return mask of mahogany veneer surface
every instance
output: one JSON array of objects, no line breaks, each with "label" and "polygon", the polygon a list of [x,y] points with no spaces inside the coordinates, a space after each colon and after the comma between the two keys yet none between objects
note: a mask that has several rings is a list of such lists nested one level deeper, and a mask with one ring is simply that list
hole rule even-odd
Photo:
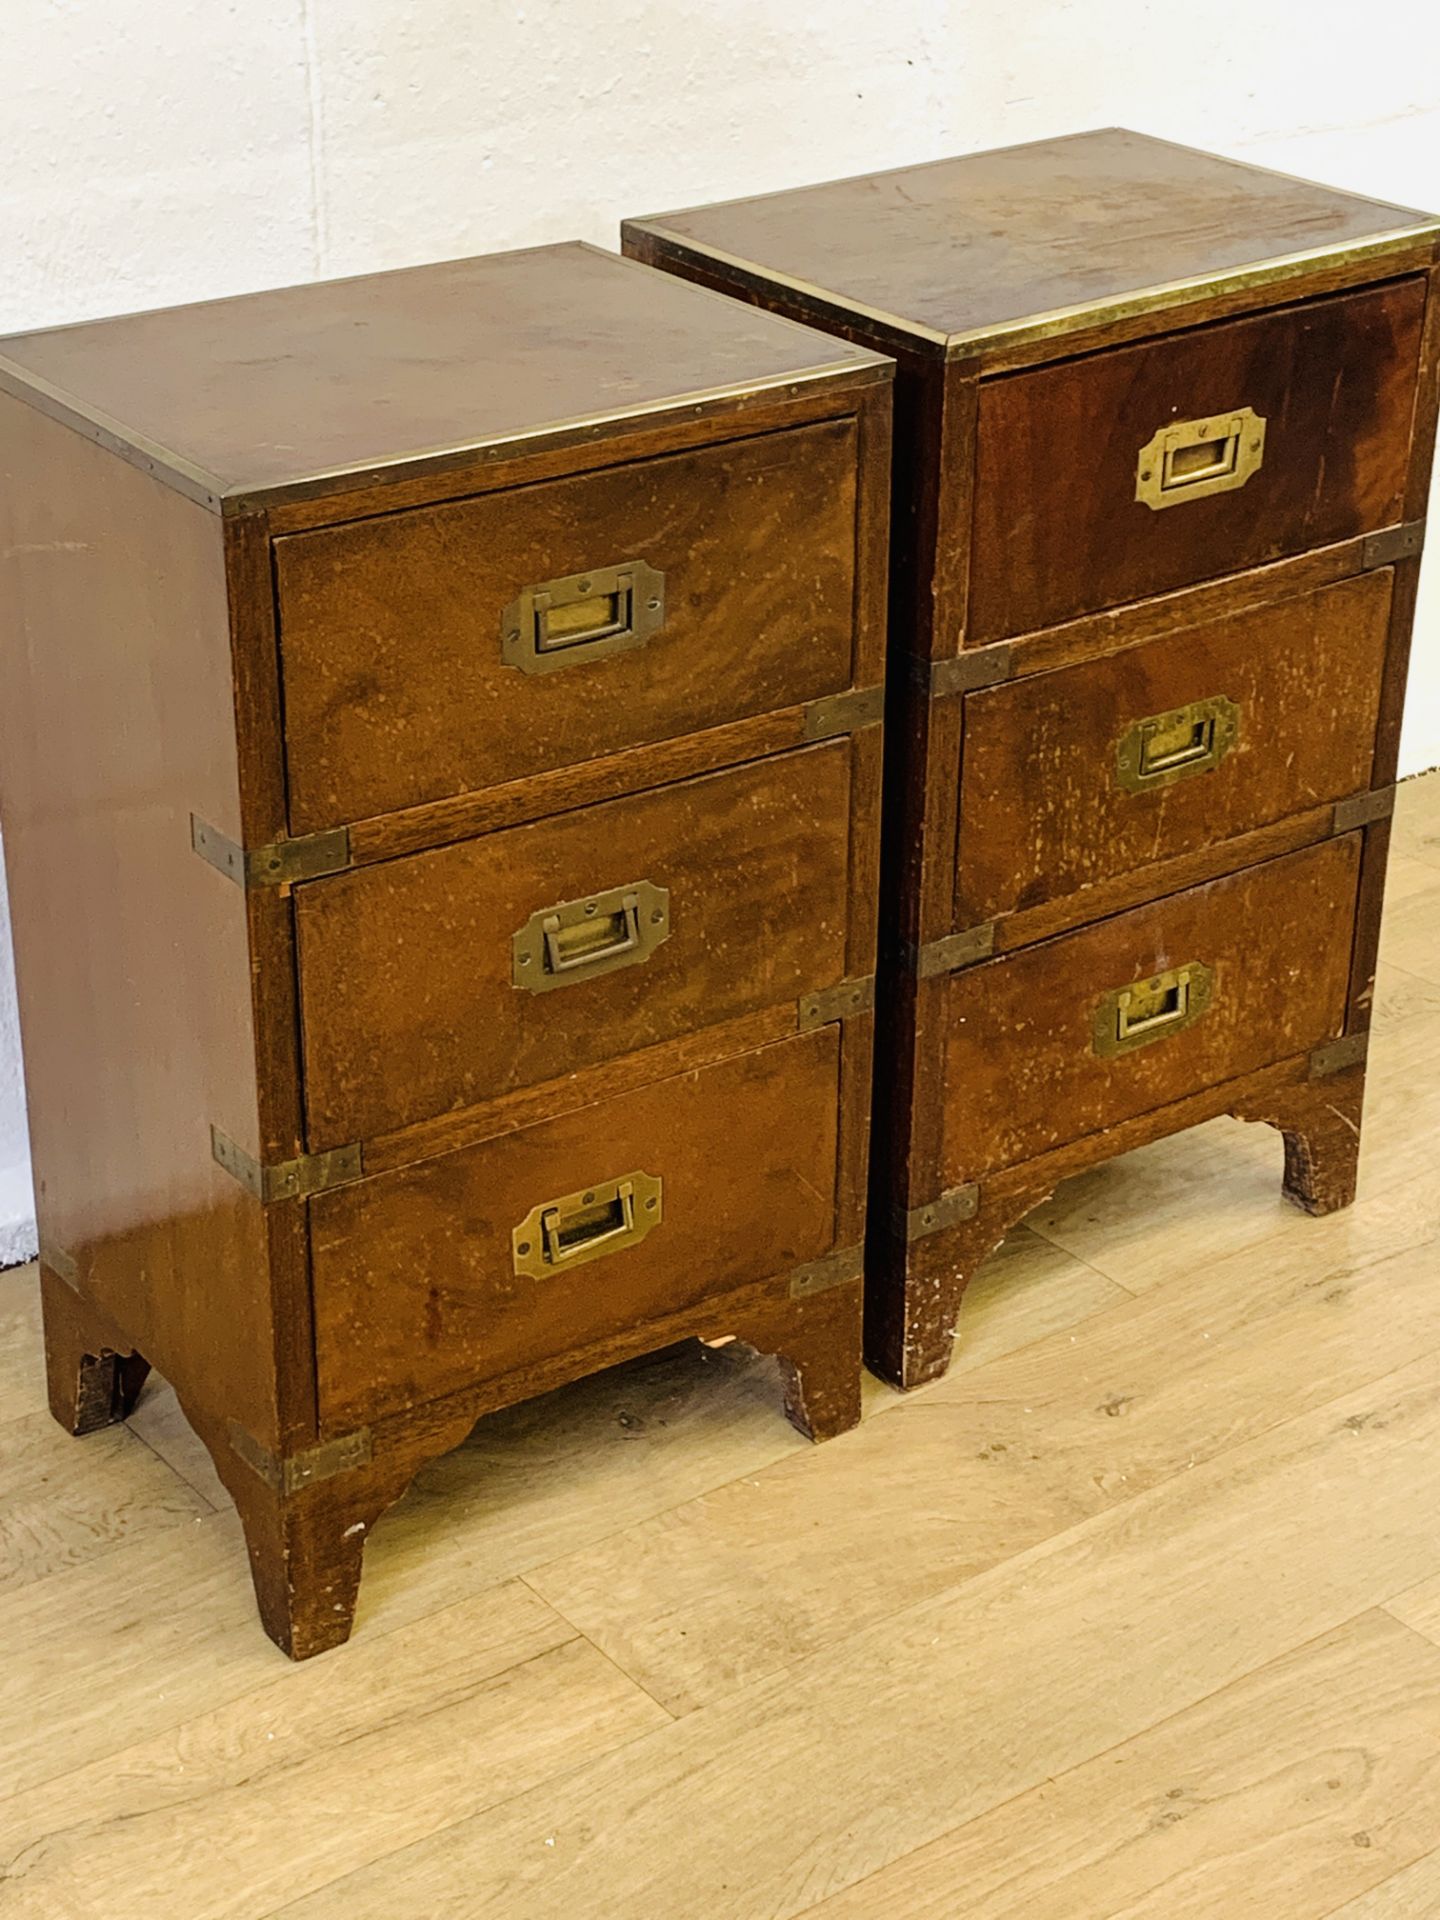
[{"label": "mahogany veneer surface", "polygon": [[1176,284],[1232,279],[1284,259],[1337,253],[1390,235],[1435,232],[1440,224],[1430,216],[1121,129],[1107,129],[987,151],[626,222],[627,244],[650,231],[666,245],[775,293],[764,302],[772,307],[790,290],[831,310],[924,343],[984,337],[1074,309],[1085,309]]},{"label": "mahogany veneer surface", "polygon": [[[1390,811],[1440,381],[1440,220],[1121,130],[1106,130],[626,222],[626,251],[681,276],[898,357],[883,916],[896,930],[882,971],[867,1306],[870,1363],[902,1387],[923,1384],[948,1366],[965,1283],[1011,1225],[1077,1168],[1228,1110],[1272,1123],[1286,1136],[1286,1193],[1316,1214],[1352,1198]],[[1136,986],[1162,1014],[1109,1053],[1110,994]],[[1170,976],[1194,960],[1211,968],[1211,997],[1192,1008]]]},{"label": "mahogany veneer surface", "polygon": [[815,1440],[857,1422],[878,880],[890,362],[590,248],[570,245],[243,297],[0,342],[0,783],[37,1177],[51,1409],[77,1435],[127,1417],[152,1365],[166,1376],[241,1513],[264,1627],[297,1659],[349,1634],[369,1529],[426,1460],[460,1443],[481,1413],[686,1337],[741,1338],[780,1360],[786,1413]]},{"label": "mahogany veneer surface", "polygon": [[818,366],[865,367],[866,353],[654,282],[592,245],[571,243],[305,285],[11,337],[0,344],[0,382],[181,479],[190,467],[218,492],[247,494],[401,465],[434,451],[517,441],[567,423],[623,421],[722,389],[743,393],[813,376]]}]

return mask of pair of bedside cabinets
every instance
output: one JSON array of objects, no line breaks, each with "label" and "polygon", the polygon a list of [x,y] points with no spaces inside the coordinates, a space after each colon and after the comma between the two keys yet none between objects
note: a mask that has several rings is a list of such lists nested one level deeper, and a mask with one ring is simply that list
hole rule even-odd
[{"label": "pair of bedside cabinets", "polygon": [[944,1371],[965,1281],[1014,1221],[1084,1164],[1226,1111],[1284,1131],[1287,1191],[1317,1213],[1352,1198],[1388,818],[1437,398],[1439,222],[1125,133],[1087,135],[627,225],[624,259],[572,245],[301,288],[21,337],[0,347],[0,572],[6,626],[0,780],[29,1086],[52,1406],[75,1433],[125,1417],[152,1362],[168,1376],[241,1512],[265,1628],[297,1658],[347,1637],[367,1532],[420,1468],[492,1409],[679,1338],[736,1336],[783,1359],[789,1415],[817,1440],[859,1419],[861,1351],[904,1387]]}]

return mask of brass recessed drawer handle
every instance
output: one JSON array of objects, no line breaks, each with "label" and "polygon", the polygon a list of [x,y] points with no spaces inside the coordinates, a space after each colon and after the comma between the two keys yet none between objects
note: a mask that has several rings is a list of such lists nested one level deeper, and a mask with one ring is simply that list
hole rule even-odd
[{"label": "brass recessed drawer handle", "polygon": [[1225,695],[1214,695],[1135,722],[1116,741],[1116,776],[1119,785],[1129,792],[1142,792],[1214,770],[1239,739],[1239,707]]},{"label": "brass recessed drawer handle", "polygon": [[670,935],[669,891],[642,880],[535,912],[512,938],[512,981],[515,987],[540,993],[645,961]]},{"label": "brass recessed drawer handle", "polygon": [[635,560],[529,586],[505,609],[501,629],[502,661],[530,674],[543,674],[644,645],[663,624],[665,616],[665,575],[642,561]]},{"label": "brass recessed drawer handle", "polygon": [[660,1178],[638,1171],[537,1205],[512,1232],[512,1263],[516,1275],[539,1278],[638,1245],[663,1219],[663,1183]]},{"label": "brass recessed drawer handle", "polygon": [[1243,487],[1263,463],[1266,421],[1247,406],[1230,412],[1170,424],[1158,430],[1140,451],[1137,462],[1136,500],[1156,510]]},{"label": "brass recessed drawer handle", "polygon": [[1202,962],[1193,961],[1184,965],[1109,991],[1102,996],[1094,1013],[1093,1044],[1096,1055],[1110,1058],[1162,1040],[1195,1024],[1212,1001],[1213,971]]}]

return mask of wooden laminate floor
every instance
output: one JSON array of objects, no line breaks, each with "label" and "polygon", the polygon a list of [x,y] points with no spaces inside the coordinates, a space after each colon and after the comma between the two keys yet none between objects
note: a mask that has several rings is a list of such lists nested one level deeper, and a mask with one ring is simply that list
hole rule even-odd
[{"label": "wooden laminate floor", "polygon": [[51,1920],[474,1920],[1013,1920],[1431,1920],[1440,1914],[1440,775],[1401,788],[1359,1205],[1313,1222],[1281,1202],[1279,1136],[1223,1120],[1077,1178],[1014,1235],[971,1290],[954,1371],[905,1401],[872,1381],[861,1430],[811,1450],[782,1422],[771,1364],[738,1350],[679,1349],[482,1422],[466,1448],[430,1468],[369,1544],[358,1632],[348,1648],[294,1669],[260,1635],[234,1513],[165,1389],[152,1386],[129,1426],[74,1442],[45,1413],[33,1268],[0,1275],[0,1915]]}]

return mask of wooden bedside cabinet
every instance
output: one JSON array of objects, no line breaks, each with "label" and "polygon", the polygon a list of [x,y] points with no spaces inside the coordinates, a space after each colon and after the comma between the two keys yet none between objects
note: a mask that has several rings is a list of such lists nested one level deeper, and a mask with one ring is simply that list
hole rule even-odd
[{"label": "wooden bedside cabinet", "polygon": [[584,246],[564,246],[277,292],[26,336],[0,346],[0,585],[6,630],[0,768],[40,1220],[47,1352],[54,1412],[75,1433],[124,1417],[151,1362],[170,1379],[242,1514],[265,1628],[297,1659],[347,1637],[368,1529],[426,1459],[459,1443],[481,1413],[682,1337],[736,1335],[788,1363],[790,1417],[817,1440],[859,1419],[861,1289],[876,933],[891,362]]},{"label": "wooden bedside cabinet", "polygon": [[1227,1110],[1284,1131],[1287,1192],[1313,1213],[1352,1199],[1389,813],[1435,420],[1440,324],[1436,220],[1124,132],[1109,130],[627,224],[626,251],[679,274],[897,357],[884,926],[900,934],[882,963],[866,1338],[871,1365],[906,1387],[944,1372],[964,1284],[990,1249],[1070,1172]]}]

